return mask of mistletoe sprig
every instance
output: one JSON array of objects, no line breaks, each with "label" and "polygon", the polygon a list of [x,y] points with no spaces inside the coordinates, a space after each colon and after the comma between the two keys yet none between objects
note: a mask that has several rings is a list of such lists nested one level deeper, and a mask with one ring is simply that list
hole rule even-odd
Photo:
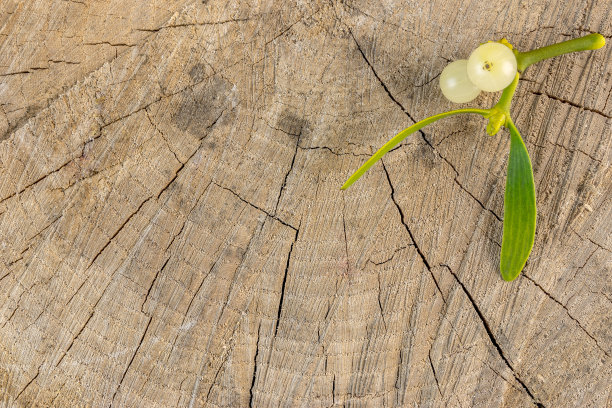
[{"label": "mistletoe sprig", "polygon": [[460,114],[478,114],[489,120],[485,130],[490,135],[494,135],[503,127],[508,129],[510,136],[510,146],[504,203],[503,233],[500,260],[500,269],[503,280],[512,281],[520,274],[530,254],[534,243],[536,222],[536,202],[533,172],[528,152],[520,134],[512,120],[510,113],[510,107],[520,76],[529,66],[542,60],[573,52],[599,49],[605,45],[605,40],[602,35],[595,33],[578,38],[525,52],[520,52],[515,49],[504,39],[497,42],[490,42],[482,44],[472,52],[468,60],[458,60],[448,65],[440,75],[440,86],[443,93],[449,100],[459,103],[469,102],[478,96],[481,91],[494,92],[503,90],[499,101],[491,109],[466,108],[441,113],[422,120],[403,130],[385,144],[345,182],[341,189],[345,190],[358,179],[377,161],[409,135],[434,122],[447,117]]}]

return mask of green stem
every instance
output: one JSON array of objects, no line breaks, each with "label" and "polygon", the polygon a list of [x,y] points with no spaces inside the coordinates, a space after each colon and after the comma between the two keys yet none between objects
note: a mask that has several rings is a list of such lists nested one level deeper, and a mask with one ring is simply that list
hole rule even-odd
[{"label": "green stem", "polygon": [[491,114],[488,118],[489,122],[487,125],[486,130],[489,135],[494,135],[499,131],[502,126],[506,125],[510,116],[510,112],[509,112],[512,99],[519,81],[519,74],[517,73],[513,81],[504,89],[498,102],[491,110]]},{"label": "green stem", "polygon": [[516,56],[517,58],[518,71],[522,72],[529,66],[542,60],[558,56],[563,54],[580,51],[593,50],[603,47],[605,44],[605,38],[600,34],[594,33],[582,37],[547,46],[526,52],[518,52]]},{"label": "green stem", "polygon": [[494,107],[500,110],[500,111],[505,113],[509,113],[510,105],[518,84],[519,78],[519,74],[517,73],[513,81],[504,89],[500,98],[498,102]]},{"label": "green stem", "polygon": [[340,189],[345,190],[365,173],[370,167],[390,150],[411,134],[436,121],[453,115],[465,113],[473,113],[482,115],[483,117],[487,117],[492,113],[492,109],[487,109],[465,108],[442,113],[429,117],[416,123],[400,132],[386,143],[351,176]]}]

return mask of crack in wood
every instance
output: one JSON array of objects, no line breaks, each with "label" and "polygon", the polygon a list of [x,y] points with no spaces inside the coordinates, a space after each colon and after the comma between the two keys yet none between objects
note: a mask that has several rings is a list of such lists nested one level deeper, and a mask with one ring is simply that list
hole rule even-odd
[{"label": "crack in wood", "polygon": [[350,155],[356,157],[370,157],[370,155],[368,154],[360,154],[352,152],[348,152],[342,153],[334,151],[333,149],[327,146],[310,146],[306,147],[299,145],[298,144],[298,148],[301,150],[326,150],[332,154],[339,157],[342,156]]},{"label": "crack in wood", "polygon": [[150,123],[154,128],[160,135],[164,140],[167,146],[170,151],[174,156],[177,161],[183,165],[184,163],[178,157],[176,153],[172,148],[165,134],[159,129],[157,125],[152,119],[150,115],[149,108],[145,108],[145,113],[147,118]]},{"label": "crack in wood", "polygon": [[388,331],[386,321],[384,315],[383,307],[381,299],[382,293],[381,286],[380,271],[377,275],[378,281],[378,294],[377,298],[378,302],[380,316],[381,318],[386,332]]},{"label": "crack in wood", "polygon": [[113,240],[129,222],[141,209],[143,206],[153,198],[153,196],[150,196],[141,203],[134,212],[131,213],[127,218],[112,235],[107,241],[104,245],[96,254],[92,260],[85,269],[88,270],[95,262],[98,258],[110,244]]},{"label": "crack in wood", "polygon": [[166,25],[156,28],[152,29],[142,28],[136,28],[135,31],[150,32],[158,32],[165,29],[181,28],[190,27],[210,26],[215,25],[221,25],[231,23],[245,22],[251,20],[250,18],[239,18],[235,19],[230,19],[217,21],[203,22],[194,22],[174,24]]},{"label": "crack in wood", "polygon": [[[602,160],[596,158],[592,155],[576,147],[572,148],[564,146],[564,145],[547,139],[545,142],[553,146],[558,147],[572,154],[581,153],[586,156],[591,160],[601,164]],[[541,149],[545,149],[546,147],[545,145],[541,145],[534,142],[527,142]]]},{"label": "crack in wood", "polygon": [[[502,221],[502,218],[498,216],[495,212],[488,208],[478,199],[461,184],[458,180],[459,173],[453,164],[439,152],[436,148],[428,139],[423,131],[419,128],[418,132],[426,144],[431,148],[434,153],[450,166],[455,174],[454,181],[457,185],[471,197],[485,210],[491,213],[498,221]],[[349,28],[350,34],[356,44],[357,48],[363,59],[369,67],[371,71],[389,97],[404,113],[413,123],[417,122],[408,111],[393,95],[385,83],[378,74],[371,63],[366,56],[359,43]]]},{"label": "crack in wood", "polygon": [[166,267],[168,263],[172,256],[168,256],[162,266],[157,272],[154,277],[148,289],[140,309],[142,313],[145,313],[144,308],[144,306],[149,298],[150,293],[158,278],[158,277],[163,271]]},{"label": "crack in wood", "polygon": [[107,45],[113,47],[119,47],[123,46],[128,47],[133,47],[137,46],[137,44],[119,43],[112,43],[108,41],[102,41],[98,42],[87,42],[82,44],[85,45],[93,45],[91,46],[100,45]]},{"label": "crack in wood", "polygon": [[116,396],[122,385],[126,375],[134,360],[144,340],[146,334],[150,326],[153,317],[151,316],[148,320],[147,324],[144,331],[134,352],[127,366],[122,375],[118,385],[113,394],[109,406],[109,408],[113,405]]},{"label": "crack in wood", "polygon": [[284,177],[283,182],[279,191],[277,198],[275,207],[273,212],[276,216],[278,209],[279,204],[286,186],[288,177],[293,169],[299,146],[299,142],[302,131],[301,127],[299,133],[296,135],[295,148],[291,162],[289,168]]},{"label": "crack in wood", "polygon": [[603,112],[593,108],[586,107],[577,103],[561,98],[555,96],[547,93],[546,92],[536,91],[529,90],[530,93],[540,96],[544,96],[550,99],[575,107],[579,109],[588,111],[596,114],[608,119],[612,119],[612,116],[608,115]]},{"label": "crack in wood", "polygon": [[487,207],[475,196],[461,184],[458,180],[458,172],[457,175],[454,179],[455,183],[465,192],[478,203],[483,210],[487,211],[493,215],[499,222],[503,222],[503,219],[492,210]]},{"label": "crack in wood", "polygon": [[27,190],[33,187],[48,177],[52,175],[57,173],[74,161],[74,157],[68,161],[64,163],[59,167],[40,177],[38,179],[22,188],[18,191],[0,200],[0,204],[12,198],[21,194]]},{"label": "crack in wood", "polygon": [[25,70],[23,71],[10,72],[8,73],[0,74],[0,77],[11,76],[25,74],[29,74],[32,72],[30,71]]},{"label": "crack in wood", "polygon": [[600,244],[599,244],[590,238],[588,237],[584,237],[579,234],[578,233],[575,229],[571,228],[570,228],[580,239],[584,241],[588,241],[599,248],[609,253],[612,253],[612,250],[609,249]]},{"label": "crack in wood", "polygon": [[94,305],[90,314],[83,325],[80,329],[72,339],[67,349],[66,350],[55,365],[55,367],[58,367],[73,346],[76,340],[81,334],[95,313],[95,308],[102,297],[103,296],[101,296]]},{"label": "crack in wood", "polygon": [[395,198],[395,191],[393,186],[391,182],[390,176],[383,161],[381,159],[382,166],[386,176],[389,185],[391,190],[391,198],[395,206],[398,211],[400,216],[400,220],[405,229],[408,233],[415,248],[421,260],[426,267],[431,273],[431,267],[424,254],[421,250],[414,237],[414,236],[405,221],[405,217],[403,211],[397,202]]},{"label": "crack in wood", "polygon": [[408,247],[415,246],[412,244],[408,244],[410,245],[403,246],[399,248],[395,249],[391,256],[384,260],[379,262],[376,262],[371,259],[372,258],[368,259],[366,263],[370,263],[376,266],[384,265],[385,264],[393,260],[396,254],[408,248]]},{"label": "crack in wood", "polygon": [[428,354],[428,357],[430,365],[437,387],[439,393],[444,399],[444,396],[441,390],[437,375],[435,368],[432,361],[431,354],[431,347]]},{"label": "crack in wood", "polygon": [[221,372],[223,368],[226,364],[229,357],[233,349],[233,344],[232,347],[226,352],[224,357],[215,374],[211,382],[211,384],[206,394],[206,401],[208,401],[210,396],[210,394],[215,385],[216,385],[218,377]]},{"label": "crack in wood", "polygon": [[445,267],[451,274],[464,292],[478,316],[484,327],[490,341],[493,345],[504,362],[512,372],[515,378],[532,400],[536,406],[544,408],[544,405],[535,398],[532,392],[522,380],[505,355],[501,347],[494,336],[489,324],[469,291],[463,283],[447,264],[442,264],[439,266]]},{"label": "crack in wood", "polygon": [[294,247],[294,245],[298,238],[299,230],[295,229],[295,234],[293,242],[292,242],[288,253],[286,265],[284,270],[283,279],[281,285],[280,297],[277,311],[277,315],[274,332],[274,337],[276,338],[280,321],[284,298],[285,291],[285,287],[289,270],[290,265],[291,257]]},{"label": "crack in wood", "polygon": [[332,397],[332,405],[335,405],[336,401],[336,376],[334,372],[333,376],[332,385],[332,391],[331,389]]},{"label": "crack in wood", "polygon": [[[183,232],[190,215],[194,210],[197,206],[200,201],[209,188],[213,184],[211,181],[204,189],[201,195],[196,199],[194,204],[185,216],[185,219],[182,224],[177,234],[174,235],[165,249],[164,252],[167,252],[171,248],[175,241],[177,237],[181,236]],[[165,261],[160,270],[156,274],[151,284],[148,289],[147,293],[143,302],[141,306],[141,312],[145,313],[144,311],[144,307],[149,297],[151,291],[160,274],[166,267],[172,255],[170,255]]]},{"label": "crack in wood", "polygon": [[40,373],[40,368],[42,367],[42,363],[37,369],[37,371],[35,375],[21,390],[16,396],[14,400],[14,402],[16,402],[24,391],[37,379]]},{"label": "crack in wood", "polygon": [[298,229],[290,224],[277,217],[277,216],[250,202],[241,197],[238,193],[235,192],[231,189],[217,183],[213,181],[216,186],[221,188],[231,193],[240,200],[251,207],[263,213],[268,217],[275,220],[284,225],[292,229],[297,233]]},{"label": "crack in wood", "polygon": [[260,343],[261,327],[261,323],[260,321],[257,332],[256,347],[255,353],[253,361],[254,366],[253,371],[251,385],[249,389],[249,407],[253,407],[254,394],[254,390],[256,382],[256,378],[258,369],[258,356],[260,348],[259,341]]},{"label": "crack in wood", "polygon": [[553,301],[564,309],[566,313],[578,326],[587,336],[593,340],[597,348],[601,351],[608,357],[610,357],[609,353],[601,347],[598,340],[582,325],[580,321],[573,316],[572,315],[567,307],[554,297],[539,284],[524,272],[520,275],[528,280],[537,287],[546,295]]},{"label": "crack in wood", "polygon": [[[85,322],[77,333],[73,337],[69,345],[58,361],[53,367],[58,367],[73,346],[77,338],[80,336],[84,329],[95,314],[97,306],[106,293],[112,282],[112,278],[111,280],[106,286],[99,297],[91,308],[91,312]],[[79,288],[82,287],[85,282],[83,282]],[[114,276],[115,271],[113,271]]]}]

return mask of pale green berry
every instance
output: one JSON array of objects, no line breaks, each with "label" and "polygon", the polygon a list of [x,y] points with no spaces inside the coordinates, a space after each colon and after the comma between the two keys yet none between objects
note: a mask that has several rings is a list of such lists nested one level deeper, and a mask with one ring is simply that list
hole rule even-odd
[{"label": "pale green berry", "polygon": [[471,82],[483,91],[494,92],[502,90],[508,86],[516,76],[517,70],[517,63],[515,55],[510,48],[503,44],[495,42],[489,42],[481,45],[472,52],[468,60],[467,67],[467,73]]},{"label": "pale green berry", "polygon": [[473,84],[469,79],[467,75],[467,60],[457,60],[447,65],[442,72],[440,76],[440,87],[445,97],[451,101],[457,103],[462,103],[471,101],[479,95],[480,89]]}]

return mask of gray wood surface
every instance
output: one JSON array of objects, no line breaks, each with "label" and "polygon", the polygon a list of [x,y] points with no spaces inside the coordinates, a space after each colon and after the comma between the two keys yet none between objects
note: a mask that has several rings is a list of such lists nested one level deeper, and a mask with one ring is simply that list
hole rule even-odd
[{"label": "gray wood surface", "polygon": [[[236,406],[601,407],[612,406],[612,177],[611,161],[612,69],[610,44],[598,51],[560,57],[529,68],[519,84],[512,111],[534,165],[538,210],[535,248],[523,274],[511,284],[501,280],[498,269],[509,134],[486,136],[483,119],[472,116],[450,118],[409,137],[346,192],[338,187],[381,144],[414,121],[454,107],[442,97],[436,78],[449,61],[466,57],[479,43],[504,37],[522,51],[598,31],[611,39],[612,3],[603,0],[506,2],[434,1],[317,1],[175,0],[123,1],[7,0],[0,7],[0,405],[15,407],[232,407]],[[491,107],[497,95],[487,94],[473,102],[480,107]]]}]

